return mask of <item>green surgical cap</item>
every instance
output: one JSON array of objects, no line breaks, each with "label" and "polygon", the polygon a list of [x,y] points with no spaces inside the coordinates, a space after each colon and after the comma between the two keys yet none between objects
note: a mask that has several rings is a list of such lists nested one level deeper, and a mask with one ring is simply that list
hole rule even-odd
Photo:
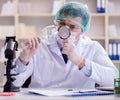
[{"label": "green surgical cap", "polygon": [[74,2],[71,2],[64,4],[56,14],[54,22],[57,26],[60,20],[70,20],[78,24],[81,28],[83,33],[88,31],[88,30],[90,26],[91,18],[90,13],[86,5],[82,4],[83,3]]}]

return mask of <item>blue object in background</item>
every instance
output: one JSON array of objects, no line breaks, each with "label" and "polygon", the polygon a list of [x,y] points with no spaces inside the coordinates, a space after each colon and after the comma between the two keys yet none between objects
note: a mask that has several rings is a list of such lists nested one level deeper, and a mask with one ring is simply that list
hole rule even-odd
[{"label": "blue object in background", "polygon": [[105,13],[105,0],[97,0],[97,13]]},{"label": "blue object in background", "polygon": [[110,42],[109,45],[109,56],[111,60],[120,60],[120,42]]}]

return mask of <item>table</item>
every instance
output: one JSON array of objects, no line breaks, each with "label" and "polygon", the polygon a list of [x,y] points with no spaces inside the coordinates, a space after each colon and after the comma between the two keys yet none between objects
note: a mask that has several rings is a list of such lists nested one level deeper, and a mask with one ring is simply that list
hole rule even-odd
[{"label": "table", "polygon": [[[27,93],[29,92],[27,90],[29,89],[21,89],[21,91],[16,93],[15,92],[15,96],[0,96],[0,100],[120,100],[120,96],[111,95],[105,96],[91,96],[77,97],[63,97],[65,96],[59,97],[50,97],[42,96],[34,94]],[[2,87],[0,90],[2,93]]]}]

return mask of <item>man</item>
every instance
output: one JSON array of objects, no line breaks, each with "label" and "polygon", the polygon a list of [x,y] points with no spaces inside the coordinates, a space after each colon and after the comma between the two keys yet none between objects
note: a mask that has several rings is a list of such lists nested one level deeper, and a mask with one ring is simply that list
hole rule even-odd
[{"label": "man", "polygon": [[[38,88],[54,87],[65,88],[87,88],[93,88],[95,87],[95,83],[99,84],[101,86],[113,86],[114,82],[114,77],[115,79],[118,75],[118,71],[109,58],[107,54],[103,48],[98,42],[90,40],[88,37],[84,36],[84,34],[89,28],[91,19],[89,10],[88,9],[85,5],[80,3],[75,2],[65,3],[57,13],[55,17],[55,24],[59,26],[57,27],[65,26],[69,27],[69,29],[71,33],[71,37],[74,37],[75,39],[74,41],[70,38],[63,40],[61,38],[57,39],[55,38],[53,43],[50,44],[44,43],[40,37],[35,38],[24,43],[25,48],[23,48],[23,50],[20,55],[20,56],[16,62],[17,67],[16,67],[15,71],[20,74],[16,77],[16,79],[14,83],[16,86],[22,86],[26,79],[31,76],[31,82],[29,86],[29,87]],[[64,59],[63,55],[61,54],[66,54],[68,58]],[[61,52],[61,48],[62,46],[62,50]]]}]

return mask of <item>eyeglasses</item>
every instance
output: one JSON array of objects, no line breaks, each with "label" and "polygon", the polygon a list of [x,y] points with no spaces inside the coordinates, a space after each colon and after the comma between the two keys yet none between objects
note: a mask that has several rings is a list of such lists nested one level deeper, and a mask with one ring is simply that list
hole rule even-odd
[{"label": "eyeglasses", "polygon": [[69,25],[64,22],[65,21],[60,21],[59,24],[61,26],[65,26],[66,25],[71,29],[69,30],[80,29],[80,26],[76,25],[73,25],[69,24]]}]

